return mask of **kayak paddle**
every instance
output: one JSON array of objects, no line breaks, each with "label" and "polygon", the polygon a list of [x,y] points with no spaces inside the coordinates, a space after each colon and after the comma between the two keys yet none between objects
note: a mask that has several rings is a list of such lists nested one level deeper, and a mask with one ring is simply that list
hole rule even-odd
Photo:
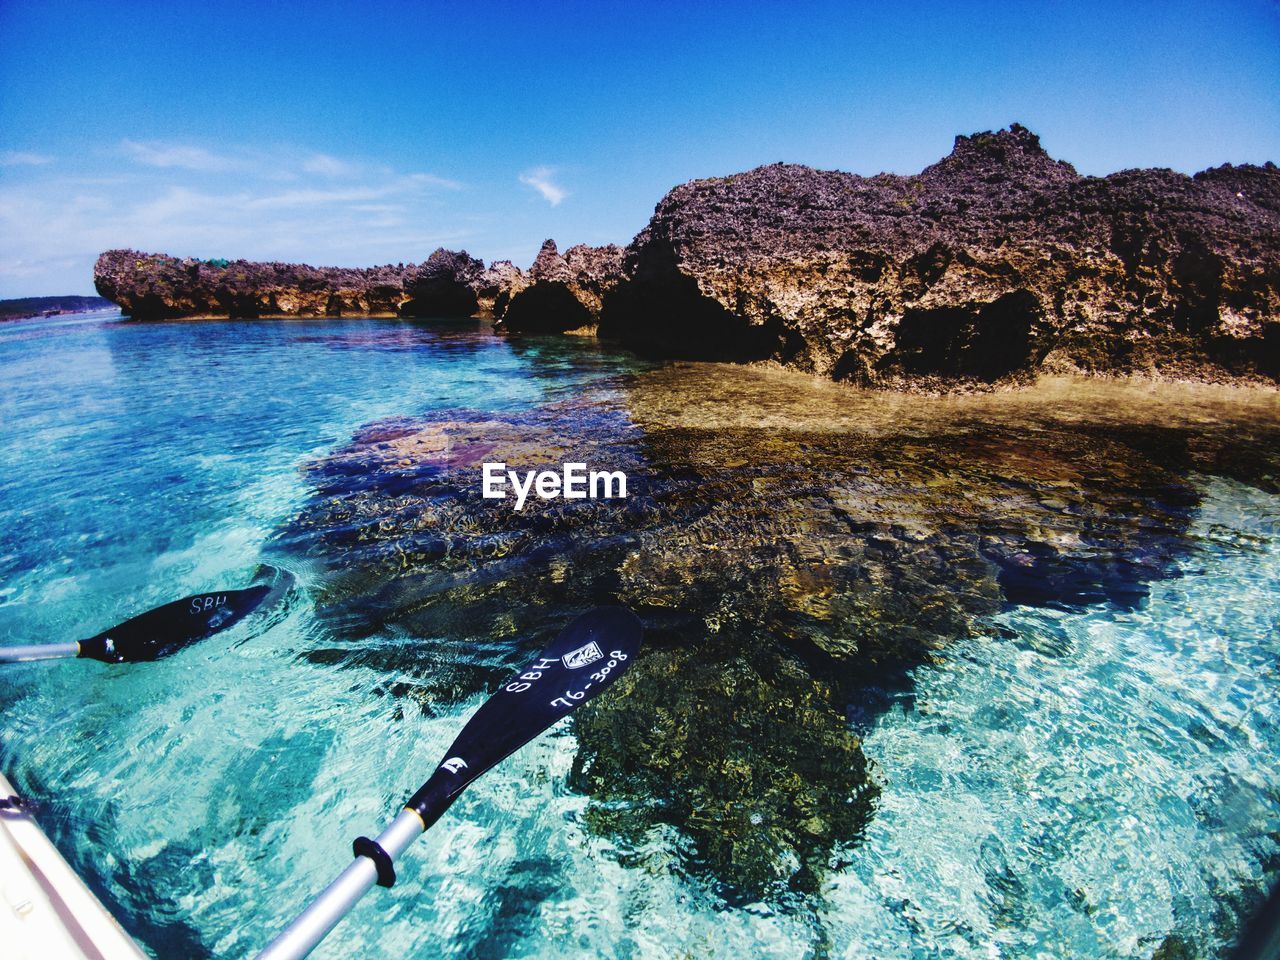
[{"label": "kayak paddle", "polygon": [[254,585],[244,589],[206,592],[171,602],[143,613],[85,640],[53,644],[0,647],[0,664],[47,659],[75,657],[93,659],[108,663],[131,663],[157,660],[232,626],[260,608],[269,607],[292,587],[294,576],[281,569],[264,565],[260,569]]},{"label": "kayak paddle", "polygon": [[375,884],[390,888],[396,879],[393,863],[415,839],[433,825],[471,782],[574,710],[610,686],[634,660],[641,643],[643,628],[634,613],[622,607],[599,607],[572,621],[534,662],[505,685],[475,712],[434,772],[376,840],[361,836],[353,844],[354,861],[258,956],[257,960],[298,960],[307,956]]}]

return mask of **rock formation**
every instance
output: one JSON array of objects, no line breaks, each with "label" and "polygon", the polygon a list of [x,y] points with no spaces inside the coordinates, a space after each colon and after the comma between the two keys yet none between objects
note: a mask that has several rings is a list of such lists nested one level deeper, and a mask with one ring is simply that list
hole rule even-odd
[{"label": "rock formation", "polygon": [[1022,379],[1040,372],[1143,374],[1171,378],[1275,383],[1280,377],[1280,171],[1274,166],[1221,166],[1190,177],[1167,169],[1129,170],[1101,178],[1080,176],[1069,164],[1048,157],[1035,134],[1016,124],[1006,130],[957,137],[952,154],[914,176],[863,176],[785,164],[683,184],[663,198],[650,222],[627,248],[574,246],[561,255],[548,239],[527,275],[506,260],[486,267],[466,254],[437,250],[425,264],[352,270],[269,263],[183,260],[128,251],[105,252],[94,270],[98,290],[138,319],[199,315],[232,316],[382,314],[425,316],[491,315],[508,331],[558,332],[588,328],[643,353],[703,359],[764,360],[865,386],[948,389]]},{"label": "rock formation", "polygon": [[136,320],[151,320],[193,316],[252,318],[275,316],[470,316],[478,311],[481,293],[498,281],[484,270],[482,262],[463,253],[438,249],[422,264],[385,266],[361,269],[319,268],[301,264],[185,259],[126,250],[104,252],[95,263],[94,279],[97,290]]},{"label": "rock formation", "polygon": [[1280,171],[1273,165],[1216,168],[1190,177],[1168,170],[1129,170],[1103,178],[1079,176],[1069,164],[1049,158],[1034,134],[1016,124],[1007,130],[957,138],[952,154],[915,176],[861,176],[783,164],[677,186],[660,202],[651,221],[626,250],[625,280],[605,299],[599,332],[638,349],[672,356],[725,359],[773,359],[795,368],[866,385],[937,386],[993,381],[1036,371],[1146,373],[1193,379],[1280,377]]},{"label": "rock formation", "polygon": [[508,260],[501,260],[493,263],[483,271],[476,287],[480,314],[497,318],[502,317],[511,298],[528,284],[528,279],[525,273]]},{"label": "rock formation", "polygon": [[546,332],[558,332],[595,326],[599,321],[604,298],[622,282],[623,249],[615,245],[600,247],[577,245],[570,248],[561,256],[554,241],[549,239],[544,242],[528,276],[528,282],[521,290],[514,292],[505,310],[494,314],[507,329]]},{"label": "rock formation", "polygon": [[404,291],[408,298],[400,305],[399,312],[405,316],[467,317],[477,313],[479,306],[477,292],[484,270],[483,262],[470,256],[465,252],[448,251],[441,248],[436,250],[420,267],[408,269],[404,282]]}]

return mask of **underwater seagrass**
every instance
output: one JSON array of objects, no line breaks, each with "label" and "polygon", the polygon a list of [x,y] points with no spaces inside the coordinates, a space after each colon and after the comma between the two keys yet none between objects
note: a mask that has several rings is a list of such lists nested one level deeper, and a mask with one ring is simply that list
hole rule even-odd
[{"label": "underwater seagrass", "polygon": [[[1228,427],[1206,414],[1219,400],[1192,394],[1115,398],[1106,386],[1064,397],[1047,391],[959,399],[889,398],[757,371],[704,365],[675,365],[613,381],[590,393],[513,414],[455,410],[371,424],[345,447],[307,467],[315,495],[278,542],[319,562],[322,573],[317,606],[334,642],[302,654],[321,663],[362,665],[407,676],[384,691],[429,712],[486,690],[577,612],[600,603],[623,602],[642,616],[648,633],[645,655],[617,690],[574,718],[579,751],[570,784],[589,795],[588,827],[618,840],[620,861],[648,869],[673,869],[712,882],[726,901],[786,901],[820,891],[824,873],[874,816],[877,777],[863,756],[855,729],[892,701],[886,688],[909,694],[908,671],[957,638],[990,633],[989,616],[1008,603],[1136,606],[1193,546],[1187,532],[1198,502],[1195,474],[1222,473],[1271,489],[1277,476],[1275,410],[1240,406]],[[627,500],[529,500],[524,509],[481,497],[480,468],[488,460],[516,469],[558,469],[566,461],[628,473]],[[666,825],[683,837],[661,858],[651,850]]]}]

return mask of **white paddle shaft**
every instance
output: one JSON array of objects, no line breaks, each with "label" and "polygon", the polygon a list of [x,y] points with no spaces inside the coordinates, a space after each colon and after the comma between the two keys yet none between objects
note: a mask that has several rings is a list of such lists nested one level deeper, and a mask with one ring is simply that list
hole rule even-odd
[{"label": "white paddle shaft", "polygon": [[50,644],[0,647],[0,663],[11,663],[49,659],[75,657],[79,655],[80,649],[78,642],[67,642]]},{"label": "white paddle shaft", "polygon": [[[359,856],[259,955],[256,960],[299,960],[306,957],[353,908],[377,882],[377,868],[369,857]],[[379,835],[376,842],[394,861],[423,831],[423,822],[415,812],[406,809]]]}]

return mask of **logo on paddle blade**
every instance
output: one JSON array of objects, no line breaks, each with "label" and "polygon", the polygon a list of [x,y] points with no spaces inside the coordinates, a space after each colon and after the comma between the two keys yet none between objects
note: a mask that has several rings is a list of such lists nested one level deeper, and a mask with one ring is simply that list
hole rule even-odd
[{"label": "logo on paddle blade", "polygon": [[593,641],[565,655],[561,658],[566,668],[573,670],[578,669],[603,659],[603,654],[597,644]]},{"label": "logo on paddle blade", "polygon": [[454,757],[444,761],[439,765],[453,774],[457,774],[460,770],[468,767],[467,763],[461,758]]}]

